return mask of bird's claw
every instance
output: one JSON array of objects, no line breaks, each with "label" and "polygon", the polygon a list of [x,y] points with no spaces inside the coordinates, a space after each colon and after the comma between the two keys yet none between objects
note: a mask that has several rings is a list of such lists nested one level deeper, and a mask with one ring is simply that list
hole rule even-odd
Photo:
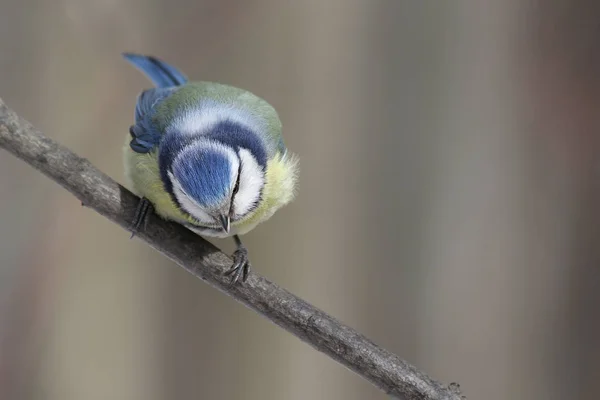
[{"label": "bird's claw", "polygon": [[137,206],[132,223],[130,224],[129,229],[131,233],[131,239],[140,231],[140,229],[144,223],[145,225],[146,218],[148,214],[152,209],[152,205],[150,201],[145,198],[141,198]]},{"label": "bird's claw", "polygon": [[240,247],[232,254],[233,262],[232,267],[225,272],[224,275],[227,276],[231,275],[232,277],[230,285],[233,285],[237,283],[241,276],[242,282],[246,282],[251,265],[249,261],[248,250],[244,247]]}]

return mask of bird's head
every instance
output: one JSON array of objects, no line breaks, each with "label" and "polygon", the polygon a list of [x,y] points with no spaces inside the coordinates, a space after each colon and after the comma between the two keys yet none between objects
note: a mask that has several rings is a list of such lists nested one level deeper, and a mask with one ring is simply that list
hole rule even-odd
[{"label": "bird's head", "polygon": [[165,170],[173,199],[183,211],[196,220],[201,225],[229,232],[231,224],[243,218],[254,210],[259,203],[265,181],[265,168],[252,151],[244,147],[234,146],[209,138],[200,138],[184,145],[174,154]]}]

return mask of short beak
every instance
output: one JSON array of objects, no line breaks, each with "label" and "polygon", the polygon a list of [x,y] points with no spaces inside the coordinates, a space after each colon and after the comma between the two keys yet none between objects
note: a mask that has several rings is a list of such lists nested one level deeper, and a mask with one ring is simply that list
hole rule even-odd
[{"label": "short beak", "polygon": [[230,217],[225,215],[221,215],[220,218],[221,223],[223,228],[226,233],[228,233],[230,229]]}]

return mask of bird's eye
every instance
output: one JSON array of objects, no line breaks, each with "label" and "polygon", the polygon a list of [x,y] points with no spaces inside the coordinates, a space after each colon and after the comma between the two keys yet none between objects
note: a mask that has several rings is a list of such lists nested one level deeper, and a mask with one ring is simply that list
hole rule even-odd
[{"label": "bird's eye", "polygon": [[238,173],[235,185],[233,189],[232,196],[232,197],[236,195],[239,189],[240,179],[241,171],[241,167],[238,171]]},{"label": "bird's eye", "polygon": [[229,213],[230,216],[233,216],[234,211],[233,210],[234,197],[237,193],[239,189],[241,172],[241,163],[240,163],[238,168],[238,172],[236,182],[232,192],[230,208]]}]

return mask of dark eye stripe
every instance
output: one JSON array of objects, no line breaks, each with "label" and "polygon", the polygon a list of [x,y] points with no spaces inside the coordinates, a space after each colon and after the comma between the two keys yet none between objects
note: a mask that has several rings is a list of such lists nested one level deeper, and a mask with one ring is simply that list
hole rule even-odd
[{"label": "dark eye stripe", "polygon": [[229,215],[233,217],[234,211],[233,213],[233,208],[235,196],[239,190],[240,179],[241,173],[241,159],[238,168],[238,172],[236,182],[234,187],[232,193],[230,208]]},{"label": "dark eye stripe", "polygon": [[241,162],[240,165],[238,169],[238,172],[236,182],[233,190],[232,197],[233,198],[237,193],[239,189],[240,180],[241,172]]}]

